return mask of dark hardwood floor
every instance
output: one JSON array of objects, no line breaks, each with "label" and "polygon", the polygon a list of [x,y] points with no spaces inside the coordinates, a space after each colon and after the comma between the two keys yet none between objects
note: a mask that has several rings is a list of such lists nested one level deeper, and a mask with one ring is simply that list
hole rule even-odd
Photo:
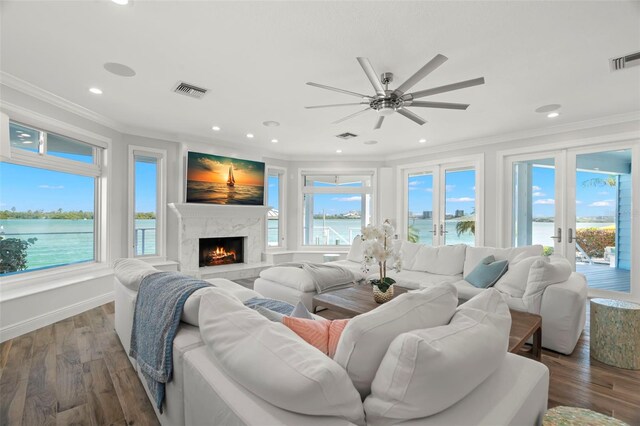
[{"label": "dark hardwood floor", "polygon": [[[0,425],[150,425],[159,424],[136,373],[132,367],[114,330],[114,305],[110,303],[0,344]],[[550,368],[549,407],[564,405],[583,407],[615,417],[632,425],[640,425],[640,371],[624,370],[605,365],[589,358],[589,323],[573,354],[569,357],[543,349],[542,361]],[[332,317],[332,311],[321,311],[321,316]],[[249,286],[253,281],[246,280],[242,285]]]}]

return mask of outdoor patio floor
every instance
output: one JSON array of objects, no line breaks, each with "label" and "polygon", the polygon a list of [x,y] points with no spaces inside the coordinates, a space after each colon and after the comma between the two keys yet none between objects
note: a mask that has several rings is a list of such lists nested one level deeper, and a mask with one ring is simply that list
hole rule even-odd
[{"label": "outdoor patio floor", "polygon": [[584,274],[587,279],[589,287],[598,289],[625,292],[630,292],[630,271],[616,268],[612,268],[605,264],[591,264],[577,263],[576,268],[577,272]]}]

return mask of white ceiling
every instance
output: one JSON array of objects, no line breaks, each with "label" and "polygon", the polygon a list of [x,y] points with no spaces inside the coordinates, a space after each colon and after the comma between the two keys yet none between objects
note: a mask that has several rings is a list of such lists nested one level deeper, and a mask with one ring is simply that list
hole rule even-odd
[{"label": "white ceiling", "polygon": [[[234,144],[246,144],[286,155],[332,155],[340,147],[345,155],[389,154],[430,146],[640,111],[640,67],[610,73],[608,59],[640,50],[640,3],[635,1],[567,2],[155,2],[136,0],[124,8],[105,0],[94,2],[2,2],[1,70],[128,126]],[[414,87],[414,91],[483,76],[487,84],[421,99],[435,101],[471,103],[467,111],[412,109],[429,122],[422,127],[397,114],[387,118],[381,130],[373,131],[377,113],[372,111],[336,126],[329,123],[362,108],[358,106],[318,110],[304,110],[305,105],[354,102],[357,98],[304,85],[312,81],[357,92],[374,93],[355,57],[368,56],[377,72],[394,72],[397,86],[439,52],[450,60]],[[170,91],[179,79],[211,89],[202,101],[180,96]],[[105,62],[122,62],[138,72],[134,78],[117,77],[102,69]],[[551,120],[534,112],[537,107],[554,103],[563,104],[561,117]],[[340,141],[334,135],[347,131],[360,135],[350,141]],[[280,122],[282,126],[270,129],[260,124],[267,119]],[[105,92],[99,97],[88,92],[95,85]],[[257,135],[252,141],[245,138],[247,131]],[[210,126],[219,125],[223,130],[215,134]],[[363,141],[378,140],[376,145],[363,145]],[[429,141],[424,146],[417,143],[422,137]]]}]

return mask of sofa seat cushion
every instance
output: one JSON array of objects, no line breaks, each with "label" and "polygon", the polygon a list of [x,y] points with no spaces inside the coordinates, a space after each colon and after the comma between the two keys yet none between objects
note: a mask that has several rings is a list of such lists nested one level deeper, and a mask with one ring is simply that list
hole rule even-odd
[{"label": "sofa seat cushion", "polygon": [[411,289],[427,288],[427,287],[442,283],[453,283],[461,279],[463,275],[452,276],[435,274],[409,270],[403,270],[399,272],[388,271],[387,276],[393,278],[399,286]]},{"label": "sofa seat cushion", "polygon": [[354,317],[345,328],[339,341],[334,359],[339,364],[346,369],[355,386],[363,398],[369,395],[371,383],[391,341],[400,334],[414,329],[434,327],[448,323],[457,305],[457,294],[455,288],[449,284],[442,284],[423,290],[403,294],[369,312]]},{"label": "sofa seat cushion", "polygon": [[464,280],[460,280],[453,283],[456,288],[458,292],[458,299],[460,300],[467,301],[471,299],[484,291],[486,289],[478,288]]},{"label": "sofa seat cushion", "polygon": [[476,247],[467,247],[464,264],[463,277],[466,278],[469,273],[485,258],[490,255],[493,255],[496,260],[508,260],[510,264],[516,257],[522,253],[526,253],[526,257],[542,255],[543,251],[542,245],[534,245],[530,246],[526,246],[513,248]]},{"label": "sofa seat cushion", "polygon": [[440,246],[436,247],[423,245],[419,250],[411,267],[411,270],[418,271],[427,272],[435,274],[456,276],[462,274],[465,258],[465,254],[467,246],[462,244],[447,246]]},{"label": "sofa seat cushion", "polygon": [[330,262],[330,264],[334,265],[338,265],[343,267],[354,273],[356,277],[356,280],[365,278],[366,276],[362,269],[362,262],[350,261],[352,260],[341,260]]},{"label": "sofa seat cushion", "polygon": [[316,290],[313,280],[310,274],[309,274],[301,268],[296,267],[278,266],[274,266],[274,267],[266,269],[260,272],[260,277],[262,278],[282,285],[302,292],[315,292]]},{"label": "sofa seat cushion", "polygon": [[446,409],[464,398],[500,367],[507,353],[511,318],[507,305],[495,289],[486,289],[479,295],[459,307],[448,325],[424,329],[419,329],[404,333],[394,339],[385,355],[372,383],[371,394],[364,402],[368,422],[376,423],[383,419],[390,421],[419,418],[433,415]]},{"label": "sofa seat cushion", "polygon": [[364,413],[360,397],[346,371],[330,358],[305,342],[292,331],[282,324],[270,321],[255,311],[246,307],[238,300],[222,292],[211,292],[202,298],[199,321],[201,335],[211,353],[220,363],[223,369],[241,385],[267,402],[286,410],[316,416],[337,416],[357,424],[364,424]]}]

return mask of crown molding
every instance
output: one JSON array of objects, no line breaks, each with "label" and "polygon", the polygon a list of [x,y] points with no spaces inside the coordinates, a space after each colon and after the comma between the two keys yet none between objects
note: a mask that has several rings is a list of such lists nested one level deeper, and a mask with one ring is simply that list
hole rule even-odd
[{"label": "crown molding", "polygon": [[489,146],[511,141],[515,141],[539,137],[548,136],[616,124],[638,121],[640,122],[640,110],[627,113],[619,114],[595,119],[563,124],[546,128],[530,129],[521,131],[475,139],[471,139],[454,142],[435,145],[416,150],[396,154],[392,154],[385,156],[387,161],[400,160],[411,158],[422,155],[445,152],[450,151],[481,146]]},{"label": "crown molding", "polygon": [[55,94],[45,90],[33,84],[12,75],[4,71],[0,71],[0,83],[8,87],[47,103],[96,123],[117,131],[122,132],[123,126],[116,121],[95,112]]}]

